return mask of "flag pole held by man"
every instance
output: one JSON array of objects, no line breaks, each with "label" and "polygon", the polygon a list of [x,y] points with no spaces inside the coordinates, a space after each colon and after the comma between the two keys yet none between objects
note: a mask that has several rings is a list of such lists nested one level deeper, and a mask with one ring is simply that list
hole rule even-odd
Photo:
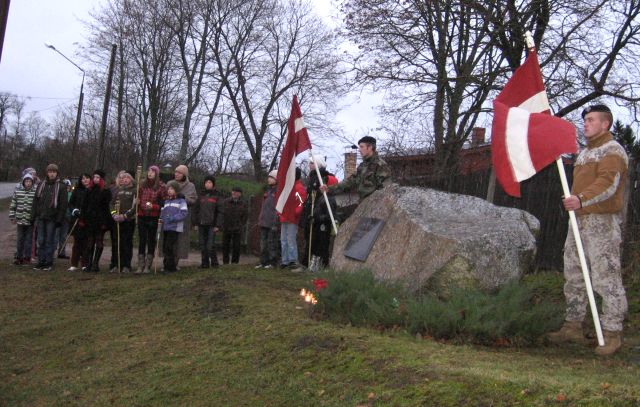
[{"label": "flag pole held by man", "polygon": [[[622,193],[628,160],[623,148],[613,140],[609,131],[613,120],[610,110],[604,105],[590,106],[583,113],[585,136],[588,142],[587,148],[580,153],[574,167],[574,184],[570,193],[560,154],[576,152],[575,129],[568,122],[550,115],[550,110],[533,42],[528,32],[527,41],[530,51],[526,61],[514,74],[494,103],[494,119],[492,133],[492,154],[496,176],[506,193],[520,197],[519,182],[532,176],[555,159],[559,170],[564,191],[563,205],[569,213],[573,233],[569,233],[565,245],[565,296],[567,304],[565,323],[559,331],[549,334],[548,338],[552,343],[573,342],[585,342],[582,327],[588,301],[591,309],[599,345],[594,352],[599,355],[609,355],[620,349],[622,337],[622,323],[627,306],[620,270],[620,214],[622,207]],[[591,278],[594,282],[595,290],[603,297],[603,324],[605,331],[603,335],[591,285]],[[584,251],[579,231],[583,232],[588,257]],[[591,275],[587,264],[587,257],[592,269]],[[580,223],[576,218],[576,210]]]},{"label": "flag pole held by man", "polygon": [[[308,133],[304,123],[302,113],[298,101],[297,96],[293,96],[291,114],[287,126],[287,139],[281,155],[280,164],[278,169],[277,182],[278,188],[276,196],[276,211],[281,214],[294,212],[299,203],[295,195],[294,190],[296,166],[296,156],[309,149],[312,155],[312,148]],[[337,229],[335,219],[325,191],[324,195],[334,231],[337,234]],[[318,173],[319,180],[322,184],[322,179]]]}]

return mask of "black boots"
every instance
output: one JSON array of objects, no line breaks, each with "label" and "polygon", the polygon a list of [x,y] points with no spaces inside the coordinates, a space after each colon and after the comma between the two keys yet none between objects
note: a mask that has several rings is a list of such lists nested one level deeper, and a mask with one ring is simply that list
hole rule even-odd
[{"label": "black boots", "polygon": [[99,272],[99,261],[103,251],[103,247],[96,247],[92,253],[93,253],[93,255],[89,264],[86,268],[83,269],[83,271],[88,272]]}]

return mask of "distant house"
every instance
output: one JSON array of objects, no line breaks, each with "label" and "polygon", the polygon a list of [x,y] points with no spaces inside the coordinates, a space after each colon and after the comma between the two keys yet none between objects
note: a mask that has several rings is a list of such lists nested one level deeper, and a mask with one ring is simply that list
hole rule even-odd
[{"label": "distant house", "polygon": [[[486,129],[478,127],[473,129],[472,137],[470,145],[459,152],[459,170],[461,175],[468,175],[475,172],[482,172],[490,170],[492,165],[491,160],[491,146],[485,140]],[[420,152],[415,154],[399,156],[391,155],[384,156],[384,159],[391,167],[394,179],[401,181],[414,181],[428,176],[433,166],[434,156],[433,152]]]}]

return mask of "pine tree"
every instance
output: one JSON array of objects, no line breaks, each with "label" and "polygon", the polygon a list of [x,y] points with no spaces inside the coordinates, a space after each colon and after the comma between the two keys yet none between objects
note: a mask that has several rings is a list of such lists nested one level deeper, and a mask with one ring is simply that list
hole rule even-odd
[{"label": "pine tree", "polygon": [[637,160],[638,157],[640,157],[640,143],[636,138],[632,129],[629,125],[624,125],[618,120],[616,120],[611,130],[612,136],[613,134],[615,140],[619,142],[625,149],[631,159]]}]

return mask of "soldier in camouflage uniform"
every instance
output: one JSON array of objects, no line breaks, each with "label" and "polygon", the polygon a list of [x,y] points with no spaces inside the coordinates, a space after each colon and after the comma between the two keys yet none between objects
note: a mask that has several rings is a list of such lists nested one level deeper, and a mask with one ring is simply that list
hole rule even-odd
[{"label": "soldier in camouflage uniform", "polygon": [[370,136],[365,136],[358,141],[359,151],[363,160],[357,169],[356,173],[339,183],[330,187],[324,185],[319,188],[323,192],[339,193],[356,189],[359,196],[360,201],[367,197],[375,191],[388,185],[391,181],[391,172],[387,163],[380,157],[376,151],[376,139]]},{"label": "soldier in camouflage uniform", "polygon": [[[601,321],[604,333],[605,345],[596,347],[595,353],[602,356],[612,354],[620,348],[622,340],[623,320],[628,307],[621,276],[620,257],[621,232],[620,227],[623,204],[623,189],[627,172],[628,158],[622,146],[613,139],[609,130],[613,121],[612,113],[606,105],[594,105],[584,110],[582,114],[584,121],[584,132],[587,139],[587,148],[580,153],[574,165],[574,177],[571,195],[563,200],[564,209],[576,211],[581,237],[589,265],[593,289],[603,298],[603,308]],[[549,335],[550,342],[584,342],[582,323],[586,313],[588,300],[573,233],[569,230],[564,249],[564,275],[566,280],[564,290],[567,305],[565,323],[559,331]]]}]

